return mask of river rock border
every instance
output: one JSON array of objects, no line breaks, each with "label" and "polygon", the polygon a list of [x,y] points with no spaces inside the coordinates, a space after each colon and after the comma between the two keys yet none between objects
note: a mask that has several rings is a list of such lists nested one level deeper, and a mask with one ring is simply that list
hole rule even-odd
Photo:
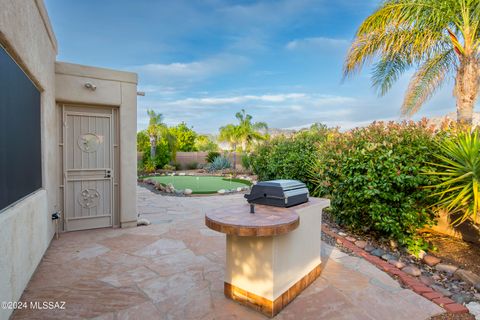
[{"label": "river rock border", "polygon": [[[380,250],[382,249],[367,248],[368,244],[364,241],[360,241],[341,232],[337,233],[331,230],[325,223],[322,227],[322,231],[331,237],[336,239],[337,242],[342,245],[356,255],[363,258],[391,276],[397,279],[406,287],[443,308],[448,312],[457,314],[464,313],[469,313],[469,309],[463,305],[455,302],[432,288],[427,286],[416,277],[422,273],[414,266],[404,264],[392,259],[388,260],[387,256],[381,258],[373,254],[375,250]],[[369,253],[364,249],[372,249]]]}]

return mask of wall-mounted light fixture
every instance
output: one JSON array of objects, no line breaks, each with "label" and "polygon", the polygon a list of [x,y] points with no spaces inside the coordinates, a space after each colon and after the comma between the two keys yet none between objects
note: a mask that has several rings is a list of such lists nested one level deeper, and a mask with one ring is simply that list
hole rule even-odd
[{"label": "wall-mounted light fixture", "polygon": [[84,87],[91,90],[91,91],[95,91],[97,87],[93,84],[89,82],[88,82],[84,84]]}]

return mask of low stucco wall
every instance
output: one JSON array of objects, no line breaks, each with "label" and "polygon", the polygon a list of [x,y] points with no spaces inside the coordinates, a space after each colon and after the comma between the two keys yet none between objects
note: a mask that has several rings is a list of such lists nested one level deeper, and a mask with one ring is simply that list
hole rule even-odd
[{"label": "low stucco wall", "polygon": [[[50,222],[45,219],[47,211],[47,195],[45,190],[39,190],[16,204],[0,215],[0,257],[2,257],[0,265],[0,301],[17,301],[21,296],[24,289],[28,283],[51,240],[51,235],[47,232]],[[0,319],[8,319],[11,310],[0,308]]]}]

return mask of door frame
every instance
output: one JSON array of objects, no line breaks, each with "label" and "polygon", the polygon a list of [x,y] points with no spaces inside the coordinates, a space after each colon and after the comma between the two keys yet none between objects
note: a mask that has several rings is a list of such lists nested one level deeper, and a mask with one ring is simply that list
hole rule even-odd
[{"label": "door frame", "polygon": [[[97,171],[111,169],[110,188],[111,188],[110,207],[111,212],[110,217],[110,222],[107,228],[116,227],[119,220],[120,209],[119,206],[119,182],[120,171],[118,155],[119,142],[118,140],[120,128],[118,124],[118,107],[97,105],[90,105],[63,103],[59,103],[60,123],[60,135],[61,141],[59,141],[61,166],[61,174],[60,197],[62,201],[61,220],[60,225],[61,231],[65,232],[76,231],[76,229],[72,230],[68,230],[68,216],[66,211],[67,191],[67,182],[66,157],[67,153],[66,148],[66,127],[68,115],[87,116],[92,116],[96,117],[109,118],[111,141],[110,155],[111,163],[111,168],[100,168],[92,169]],[[93,227],[87,229],[100,228],[104,228],[105,226]],[[99,218],[109,216],[107,215],[100,215]],[[78,109],[89,110],[91,111],[81,111]],[[92,111],[97,109],[97,112]]]}]

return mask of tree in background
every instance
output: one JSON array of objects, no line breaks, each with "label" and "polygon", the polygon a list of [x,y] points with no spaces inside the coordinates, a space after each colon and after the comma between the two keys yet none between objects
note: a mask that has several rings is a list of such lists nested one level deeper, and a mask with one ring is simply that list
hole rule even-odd
[{"label": "tree in background", "polygon": [[147,130],[145,130],[137,132],[137,152],[143,152],[146,150],[150,150],[150,139],[146,131]]},{"label": "tree in background", "polygon": [[172,134],[166,124],[164,123],[162,114],[157,113],[153,110],[148,110],[147,113],[149,117],[149,123],[146,129],[137,133],[137,151],[143,153],[143,156],[141,166],[150,168],[151,169],[160,168],[169,163],[173,159],[174,161],[178,145],[176,136]]},{"label": "tree in background", "polygon": [[141,161],[139,161],[139,170],[144,171],[150,172],[158,168],[162,167],[170,162],[172,153],[169,146],[167,141],[163,138],[157,140],[156,147],[155,158],[151,158],[151,149],[150,138],[146,130],[142,130],[137,133],[137,152],[141,153],[142,155]]},{"label": "tree in background", "polygon": [[241,112],[237,112],[235,116],[239,120],[238,130],[239,138],[241,143],[242,151],[245,152],[252,146],[252,144],[258,141],[265,140],[267,137],[268,125],[264,122],[252,122],[252,116],[246,113],[244,109],[242,109]]},{"label": "tree in background", "polygon": [[208,135],[198,135],[196,140],[195,143],[195,149],[199,151],[217,151],[219,148],[218,144]]},{"label": "tree in background", "polygon": [[219,129],[220,133],[219,134],[218,140],[222,142],[226,142],[229,144],[230,148],[233,152],[233,167],[235,170],[236,166],[236,152],[237,146],[240,141],[241,138],[240,133],[238,128],[239,127],[232,124],[227,124],[229,125],[224,126]]},{"label": "tree in background", "polygon": [[156,153],[157,142],[161,137],[161,135],[166,133],[168,130],[167,126],[163,122],[163,115],[160,113],[157,114],[154,110],[146,110],[149,117],[149,122],[148,126],[146,130],[150,140],[150,155],[151,159],[155,159]]},{"label": "tree in background", "polygon": [[220,128],[220,132],[218,140],[222,142],[227,142],[230,146],[230,148],[233,152],[233,168],[236,168],[236,154],[237,148],[240,144],[242,152],[247,152],[254,143],[259,141],[264,140],[268,137],[267,131],[269,126],[264,122],[252,122],[252,116],[246,113],[243,108],[241,111],[236,113],[235,117],[239,121],[239,125],[229,124]]},{"label": "tree in background", "polygon": [[193,129],[188,127],[184,121],[178,125],[169,129],[170,133],[176,138],[177,144],[177,150],[186,152],[193,151],[198,151],[195,147],[195,143],[197,138],[197,133]]},{"label": "tree in background", "polygon": [[480,4],[478,0],[388,0],[383,2],[379,8],[361,24],[346,59],[344,70],[345,77],[361,69],[363,65],[378,57],[379,59],[374,66],[372,79],[374,86],[383,96],[409,67],[417,67],[406,93],[402,107],[402,112],[407,115],[411,115],[418,111],[425,102],[431,98],[438,88],[451,76],[455,77],[454,94],[456,98],[457,122],[471,125],[474,107],[478,96],[480,68],[479,61],[480,35]]}]

